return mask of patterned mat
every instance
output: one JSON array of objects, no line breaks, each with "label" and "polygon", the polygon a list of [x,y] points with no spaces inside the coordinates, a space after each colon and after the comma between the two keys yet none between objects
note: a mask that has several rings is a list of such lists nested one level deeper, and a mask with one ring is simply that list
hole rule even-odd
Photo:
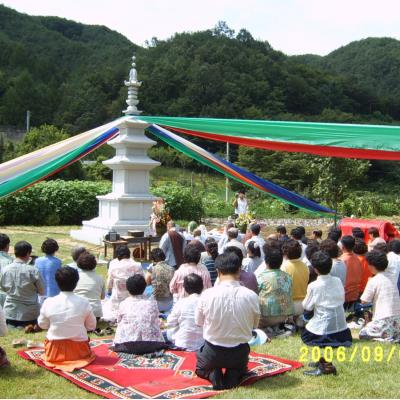
[{"label": "patterned mat", "polygon": [[[91,341],[91,346],[96,355],[96,360],[91,364],[83,369],[68,373],[46,367],[43,362],[44,349],[31,349],[17,352],[21,357],[34,362],[38,365],[66,378],[73,383],[83,388],[106,398],[117,399],[131,399],[150,398],[161,399],[180,398],[185,399],[210,397],[216,394],[209,382],[196,376],[195,371],[196,358],[195,353],[179,351],[167,351],[160,357],[153,358],[113,352],[109,349],[112,339],[99,339]],[[263,378],[279,374],[301,367],[301,363],[294,361],[282,359],[272,356],[252,352],[250,355],[249,366],[250,375],[241,384],[247,385]]]}]

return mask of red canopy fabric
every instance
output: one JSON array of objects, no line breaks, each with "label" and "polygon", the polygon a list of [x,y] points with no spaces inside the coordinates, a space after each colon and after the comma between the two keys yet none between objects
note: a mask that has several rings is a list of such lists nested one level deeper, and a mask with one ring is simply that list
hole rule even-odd
[{"label": "red canopy fabric", "polygon": [[368,229],[372,227],[376,227],[379,231],[380,237],[387,241],[392,237],[400,238],[400,232],[395,228],[393,224],[387,221],[383,220],[371,220],[363,219],[347,218],[343,218],[340,222],[339,226],[342,231],[342,235],[352,235],[352,229],[355,227],[359,227],[365,233],[365,237],[368,242]]}]

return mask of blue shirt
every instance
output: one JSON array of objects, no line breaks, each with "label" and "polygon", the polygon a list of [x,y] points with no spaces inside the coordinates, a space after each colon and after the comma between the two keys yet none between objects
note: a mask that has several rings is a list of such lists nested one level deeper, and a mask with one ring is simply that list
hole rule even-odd
[{"label": "blue shirt", "polygon": [[53,256],[47,255],[46,256],[40,257],[35,260],[35,265],[38,269],[43,280],[45,287],[45,292],[44,296],[48,297],[52,297],[57,295],[61,292],[55,280],[55,275],[56,271],[60,268],[62,263],[61,260]]}]

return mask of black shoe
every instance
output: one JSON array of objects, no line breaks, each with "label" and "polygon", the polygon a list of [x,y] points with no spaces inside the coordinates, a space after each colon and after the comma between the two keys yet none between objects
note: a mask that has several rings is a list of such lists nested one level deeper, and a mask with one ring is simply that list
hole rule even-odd
[{"label": "black shoe", "polygon": [[327,361],[322,357],[321,357],[318,362],[310,362],[308,365],[309,367],[314,368],[318,368],[319,366],[319,365],[323,364],[327,364]]},{"label": "black shoe", "polygon": [[214,371],[210,373],[209,378],[209,379],[212,384],[213,391],[214,390],[224,390],[225,388],[224,384],[223,383],[223,376],[222,369],[218,368],[220,369],[215,369]]}]

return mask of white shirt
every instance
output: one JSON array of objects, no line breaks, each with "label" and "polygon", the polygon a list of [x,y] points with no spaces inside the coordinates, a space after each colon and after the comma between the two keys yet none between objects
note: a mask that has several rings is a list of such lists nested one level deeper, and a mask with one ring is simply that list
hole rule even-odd
[{"label": "white shirt", "polygon": [[203,328],[196,325],[195,320],[195,312],[200,298],[200,294],[191,294],[190,296],[180,299],[174,306],[171,313],[167,319],[168,328],[176,328],[172,336],[172,338],[176,346],[186,349],[189,351],[196,351],[204,344],[203,333]]},{"label": "white shirt", "polygon": [[400,273],[400,255],[395,253],[391,251],[387,255],[388,262],[388,266],[386,270],[387,272],[391,272],[395,275],[397,280],[398,280]]},{"label": "white shirt", "polygon": [[1,305],[0,306],[0,337],[2,336],[6,336],[8,332],[6,321],[3,309]]},{"label": "white shirt", "polygon": [[42,306],[38,321],[39,326],[43,329],[48,329],[47,336],[47,340],[63,340],[67,339],[75,341],[88,341],[87,331],[93,331],[96,327],[96,319],[93,313],[89,301],[76,295],[72,292],[61,292],[59,295],[46,299]]},{"label": "white shirt", "polygon": [[330,274],[332,276],[338,277],[341,281],[344,287],[346,281],[347,269],[346,265],[343,260],[342,260],[338,258],[334,258],[336,259],[332,259],[332,266]]},{"label": "white shirt", "polygon": [[236,239],[230,239],[225,245],[223,249],[224,252],[228,247],[235,247],[239,248],[242,252],[243,253],[243,257],[246,257],[246,250],[243,244]]},{"label": "white shirt", "polygon": [[307,259],[306,255],[306,251],[307,245],[305,244],[300,240],[298,240],[298,241],[302,248],[302,253],[300,258],[305,264]]},{"label": "white shirt", "polygon": [[254,273],[263,262],[262,258],[258,257],[253,258],[247,257],[243,259],[242,266],[242,270],[247,271],[245,272],[250,272]]},{"label": "white shirt", "polygon": [[96,317],[102,317],[102,308],[101,301],[105,296],[105,283],[102,277],[95,272],[95,270],[85,270],[79,269],[79,280],[77,285],[74,291],[74,293],[88,300],[92,308],[93,312]]},{"label": "white shirt", "polygon": [[361,301],[368,302],[373,302],[373,321],[387,318],[395,316],[400,316],[400,298],[397,286],[397,280],[394,274],[389,271],[384,271],[378,273],[373,277],[368,280],[365,290],[361,297]]},{"label": "white shirt", "polygon": [[259,236],[254,236],[249,239],[245,242],[245,247],[247,251],[248,247],[248,246],[251,241],[254,241],[258,243],[260,249],[261,255],[261,259],[264,260],[264,252],[263,247],[265,243],[265,240],[261,237],[258,235]]},{"label": "white shirt", "polygon": [[213,344],[225,347],[234,347],[247,342],[252,338],[252,329],[257,328],[259,320],[260,314],[259,302],[257,294],[245,287],[241,286],[239,281],[222,281],[220,284],[204,291],[201,296],[196,310],[195,319],[196,324],[203,327],[203,335],[204,339]]},{"label": "white shirt", "polygon": [[244,214],[246,214],[248,206],[247,201],[244,197],[242,200],[239,196],[237,199],[237,206],[235,209],[235,214],[239,215]]},{"label": "white shirt", "polygon": [[266,265],[265,261],[263,261],[254,272],[255,275],[258,280],[258,276],[266,269]]},{"label": "white shirt", "polygon": [[343,331],[347,328],[343,304],[345,301],[345,293],[343,285],[340,279],[334,276],[329,275],[319,275],[316,280],[308,285],[307,294],[302,303],[304,309],[308,311],[314,310],[314,315],[306,326],[307,330],[316,335],[321,335],[330,334]]},{"label": "white shirt", "polygon": [[376,245],[382,243],[386,244],[386,242],[383,238],[379,237],[376,238],[369,242],[368,247],[368,251],[372,251]]}]

